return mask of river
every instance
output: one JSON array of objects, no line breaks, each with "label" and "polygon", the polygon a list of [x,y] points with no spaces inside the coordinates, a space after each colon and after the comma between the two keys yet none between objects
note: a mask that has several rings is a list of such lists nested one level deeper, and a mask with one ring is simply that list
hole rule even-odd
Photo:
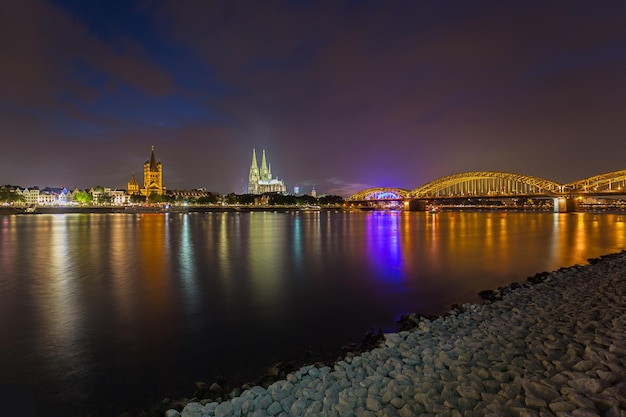
[{"label": "river", "polygon": [[478,292],[523,280],[537,272],[554,270],[626,248],[626,214],[507,212],[440,212],[436,214],[413,212],[289,212],[154,214],[53,214],[0,216],[0,390],[19,393],[16,399],[33,399],[39,416],[84,416],[105,417],[146,408],[162,398],[191,395],[195,381],[212,381],[219,375],[239,384],[261,375],[264,369],[278,361],[330,359],[346,344],[359,341],[368,330],[397,331],[396,320],[405,313],[438,314],[446,312],[453,303],[479,302]]}]

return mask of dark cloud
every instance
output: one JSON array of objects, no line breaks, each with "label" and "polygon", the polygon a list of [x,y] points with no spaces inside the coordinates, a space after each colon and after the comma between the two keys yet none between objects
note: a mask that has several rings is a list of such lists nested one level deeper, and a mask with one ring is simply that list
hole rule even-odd
[{"label": "dark cloud", "polygon": [[140,46],[130,40],[106,41],[94,36],[85,24],[61,8],[48,1],[26,0],[6,3],[0,18],[0,53],[3,63],[0,67],[0,88],[1,100],[6,103],[50,109],[69,99],[91,102],[97,99],[100,92],[96,88],[93,71],[103,78],[109,88],[133,87],[150,96],[164,95],[171,92],[172,86],[169,76],[144,57]]},{"label": "dark cloud", "polygon": [[[137,158],[137,172],[150,145],[155,144],[165,165],[167,185],[172,188],[203,186],[224,192],[241,191],[240,181],[246,177],[252,148],[266,149],[275,173],[288,181],[289,188],[299,182],[323,192],[349,193],[365,186],[415,187],[440,176],[470,170],[497,170],[523,173],[564,182],[624,167],[618,152],[626,129],[621,114],[626,104],[626,27],[624,2],[581,3],[561,2],[426,2],[248,1],[212,2],[165,0],[131,6],[147,17],[151,31],[122,30],[114,36],[95,29],[100,26],[74,9],[48,3],[26,2],[15,5],[0,34],[12,41],[0,47],[11,63],[0,71],[9,82],[0,83],[1,101],[12,113],[44,108],[56,112],[53,122],[34,113],[30,116],[53,127],[43,136],[82,149],[79,138],[88,131],[87,148],[96,142],[112,152],[98,174],[122,159]],[[20,135],[18,122],[12,132]]]}]

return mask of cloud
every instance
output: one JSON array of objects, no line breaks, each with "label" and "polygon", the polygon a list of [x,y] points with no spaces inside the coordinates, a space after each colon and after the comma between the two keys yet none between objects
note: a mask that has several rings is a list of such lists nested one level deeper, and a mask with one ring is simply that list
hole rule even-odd
[{"label": "cloud", "polygon": [[22,138],[14,152],[27,152],[40,142],[56,151],[47,155],[63,156],[51,143],[86,151],[95,144],[107,159],[91,166],[94,178],[113,167],[126,179],[132,159],[142,161],[153,143],[164,160],[168,188],[203,186],[221,192],[239,191],[246,177],[252,148],[266,149],[275,173],[291,187],[315,179],[317,192],[351,194],[355,187],[389,186],[412,189],[438,177],[471,170],[498,170],[538,176],[564,182],[624,167],[618,150],[626,132],[621,112],[626,106],[626,27],[623,23],[625,3],[606,1],[602,6],[567,2],[426,2],[246,1],[208,2],[165,0],[140,6],[150,31],[135,29],[135,22],[119,19],[120,31],[110,22],[111,33],[106,34],[83,13],[54,3],[29,0],[10,3],[0,19],[0,52],[4,60],[0,72],[0,134]]},{"label": "cloud", "polygon": [[131,86],[150,96],[157,96],[171,93],[173,86],[169,75],[148,59],[140,46],[127,39],[122,39],[115,42],[101,39],[92,32],[87,25],[71,14],[51,2],[34,0],[5,3],[0,20],[0,55],[3,63],[0,67],[0,94],[3,102],[16,106],[44,109],[58,109],[60,104],[75,100],[79,102],[92,102],[104,93],[102,83],[108,88],[117,88],[122,84]]}]

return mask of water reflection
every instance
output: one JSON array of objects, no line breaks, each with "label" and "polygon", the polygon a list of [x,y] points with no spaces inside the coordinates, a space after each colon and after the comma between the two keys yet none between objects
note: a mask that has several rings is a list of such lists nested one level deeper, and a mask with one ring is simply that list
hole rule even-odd
[{"label": "water reflection", "polygon": [[[47,252],[41,254],[42,259],[47,259],[47,271],[48,279],[45,284],[48,297],[47,304],[40,304],[41,312],[41,318],[47,323],[42,327],[47,331],[46,339],[51,341],[56,349],[72,344],[81,330],[81,322],[83,318],[78,311],[80,307],[80,291],[74,263],[77,260],[70,258],[66,226],[66,219],[62,216],[51,217],[53,223],[48,231],[50,238],[50,246],[40,249]],[[67,366],[76,367],[72,363],[72,355],[66,350],[60,348],[59,353],[64,353],[62,360],[68,362]]]},{"label": "water reflection", "polygon": [[252,212],[246,217],[249,233],[247,240],[248,259],[247,263],[248,271],[257,305],[262,308],[263,314],[276,316],[282,313],[276,307],[275,299],[279,297],[283,282],[290,274],[285,271],[286,264],[292,260],[292,255],[285,244],[289,231],[285,222],[286,218],[282,212],[278,215],[268,212],[256,213]]},{"label": "water reflection", "polygon": [[197,262],[195,256],[194,246],[192,242],[192,235],[189,217],[189,214],[183,214],[179,233],[180,235],[179,243],[178,262],[180,266],[180,272],[183,284],[185,303],[188,307],[194,307],[197,305],[198,291],[196,266]]},{"label": "water reflection", "polygon": [[162,311],[166,310],[170,301],[168,287],[167,266],[169,261],[168,242],[165,238],[167,228],[169,227],[168,216],[160,214],[144,214],[139,217],[141,228],[141,232],[138,236],[139,255],[137,261],[140,268],[140,274],[139,278],[142,280],[144,288],[144,296],[147,297],[148,305],[153,314],[159,315]]},{"label": "water reflection", "polygon": [[[153,395],[156,389],[175,392],[181,380],[187,383],[210,373],[265,366],[274,352],[301,352],[313,342],[337,346],[357,340],[375,324],[392,328],[399,314],[415,311],[426,314],[445,311],[451,303],[478,301],[477,292],[527,278],[537,272],[571,265],[626,248],[626,225],[623,215],[482,212],[399,213],[223,213],[189,214],[0,216],[0,381],[24,381],[38,386],[54,409],[62,410],[56,397],[93,409],[91,413],[65,410],[58,415],[97,415],[103,403],[114,397],[122,404],[138,400],[140,387]],[[101,415],[120,415],[123,409]]]},{"label": "water reflection", "polygon": [[366,218],[366,236],[368,260],[381,279],[393,281],[398,281],[403,279],[406,273],[403,269],[402,249],[399,224],[401,214],[398,212],[391,211],[387,212],[373,213]]},{"label": "water reflection", "polygon": [[293,260],[298,270],[302,270],[303,264],[302,243],[301,218],[297,214],[293,221],[293,229],[292,244]]}]

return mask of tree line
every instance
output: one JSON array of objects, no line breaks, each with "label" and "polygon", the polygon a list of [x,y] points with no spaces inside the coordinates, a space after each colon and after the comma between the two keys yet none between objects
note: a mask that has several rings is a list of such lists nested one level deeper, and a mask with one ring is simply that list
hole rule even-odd
[{"label": "tree line", "polygon": [[[147,198],[147,202],[152,203],[161,203],[178,204],[185,203],[189,204],[206,205],[224,204],[229,205],[255,205],[259,204],[264,205],[292,206],[321,205],[340,205],[344,203],[344,198],[336,195],[326,195],[318,197],[314,197],[309,195],[294,195],[277,193],[253,194],[239,194],[231,193],[224,195],[209,192],[204,195],[199,197],[185,196],[178,196],[170,194],[166,194],[162,195],[152,194]],[[143,200],[138,202],[146,201],[145,196],[137,196],[135,200]],[[136,197],[131,195],[131,202],[133,197]]]}]

